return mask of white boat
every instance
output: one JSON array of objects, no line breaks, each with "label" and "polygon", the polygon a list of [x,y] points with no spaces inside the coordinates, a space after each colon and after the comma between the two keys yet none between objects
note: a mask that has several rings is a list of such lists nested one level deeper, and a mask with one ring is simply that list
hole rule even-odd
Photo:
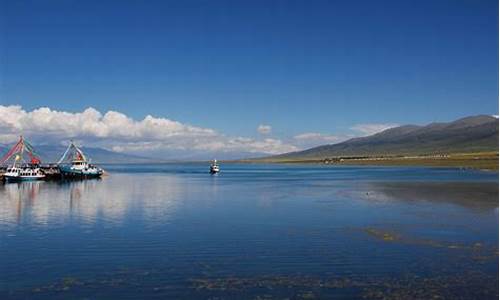
[{"label": "white boat", "polygon": [[[18,181],[39,180],[45,178],[45,173],[39,168],[40,161],[39,156],[35,152],[30,143],[28,142],[21,136],[19,140],[0,161],[0,164],[5,164],[13,158],[12,166],[7,168],[3,176],[8,181]],[[31,159],[28,161],[24,160],[24,155],[25,151]]]},{"label": "white boat", "polygon": [[212,162],[212,164],[210,166],[210,172],[211,174],[215,174],[220,172],[220,168],[218,164],[217,165],[217,160],[214,159]]},{"label": "white boat", "polygon": [[43,172],[39,167],[27,166],[22,167],[18,167],[14,165],[13,167],[7,168],[5,175],[4,173],[4,178],[8,181],[20,181],[39,180],[45,178],[45,174]]},{"label": "white boat", "polygon": [[[97,178],[102,176],[104,172],[101,168],[90,164],[89,160],[77,146],[71,141],[71,142],[68,148],[61,158],[58,163],[60,172],[62,177],[69,178]],[[64,164],[65,159],[69,158],[71,156],[71,164]]]}]

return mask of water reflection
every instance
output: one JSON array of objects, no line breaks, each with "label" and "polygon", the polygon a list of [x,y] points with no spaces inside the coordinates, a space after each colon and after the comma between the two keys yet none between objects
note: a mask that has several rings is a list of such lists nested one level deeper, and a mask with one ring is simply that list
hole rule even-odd
[{"label": "water reflection", "polygon": [[23,182],[0,185],[0,193],[3,199],[0,203],[0,218],[2,222],[16,223],[20,222],[24,212],[33,207],[35,199],[36,199],[39,193],[41,182],[35,181],[37,182]]},{"label": "water reflection", "polygon": [[498,183],[492,182],[427,182],[423,181],[415,182],[383,182],[371,182],[363,185],[363,188],[357,192],[361,195],[363,199],[387,202],[394,201],[416,202],[423,201],[439,203],[447,203],[461,206],[465,208],[483,211],[494,209],[498,209],[499,204],[498,201],[499,190]]},{"label": "water reflection", "polygon": [[143,176],[139,179],[135,177],[126,175],[117,175],[117,178],[106,178],[102,180],[94,180],[49,182],[40,181],[32,182],[8,183],[0,185],[0,216],[1,222],[9,226],[15,226],[20,224],[53,225],[71,221],[91,224],[103,219],[109,225],[119,225],[130,215],[139,216],[144,221],[154,225],[155,222],[168,222],[168,218],[174,213],[180,193],[184,192],[179,187],[178,179],[173,176],[166,176],[150,178]]},{"label": "water reflection", "polygon": [[[485,290],[498,295],[498,184],[493,175],[436,170],[372,169],[265,168],[261,171],[253,166],[227,168],[218,176],[209,176],[204,172],[185,172],[192,167],[188,165],[176,174],[172,170],[160,171],[116,172],[101,180],[61,182],[32,182],[0,185],[0,255],[10,258],[1,262],[0,269],[8,276],[0,277],[0,299],[93,299],[100,294],[104,299],[143,298],[153,299],[262,298],[362,298],[359,289],[364,289],[368,296],[389,294],[387,298],[430,298],[437,295],[452,299],[450,292],[468,290],[473,298],[481,298]],[[418,178],[401,180],[401,174],[409,174]],[[429,293],[415,295],[406,293],[424,290]]]}]

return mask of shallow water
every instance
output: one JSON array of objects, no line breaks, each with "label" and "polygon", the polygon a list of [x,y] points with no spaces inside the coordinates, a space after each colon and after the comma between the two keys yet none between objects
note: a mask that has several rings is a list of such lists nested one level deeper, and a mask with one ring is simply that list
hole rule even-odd
[{"label": "shallow water", "polygon": [[449,169],[386,167],[352,167],[285,165],[223,165],[223,173],[213,176],[208,174],[206,164],[165,164],[161,165],[105,166],[111,175],[101,180],[11,183],[0,185],[0,299],[137,299],[150,298],[251,299],[372,298],[430,298],[434,296],[453,299],[498,299],[498,173]]}]

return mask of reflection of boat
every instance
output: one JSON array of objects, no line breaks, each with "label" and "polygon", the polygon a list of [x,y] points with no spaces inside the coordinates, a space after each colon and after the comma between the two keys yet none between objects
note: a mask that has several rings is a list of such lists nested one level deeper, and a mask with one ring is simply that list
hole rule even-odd
[{"label": "reflection of boat", "polygon": [[220,172],[220,168],[218,164],[217,165],[217,160],[214,159],[212,162],[212,164],[210,166],[210,172],[211,174],[215,174]]},{"label": "reflection of boat", "polygon": [[[7,168],[6,173],[2,176],[8,181],[18,181],[37,180],[45,178],[45,173],[39,168],[40,160],[38,156],[29,142],[28,142],[21,136],[19,140],[8,152],[0,161],[1,164],[6,164],[12,157],[13,159],[12,167]],[[24,160],[24,153],[26,152],[30,158],[29,162]]]},{"label": "reflection of boat", "polygon": [[[72,142],[71,142],[67,149],[61,158],[58,163],[60,172],[62,177],[69,178],[98,178],[103,174],[103,170],[100,168],[91,164],[87,158],[79,148]],[[71,160],[69,164],[64,162],[70,158]]]}]

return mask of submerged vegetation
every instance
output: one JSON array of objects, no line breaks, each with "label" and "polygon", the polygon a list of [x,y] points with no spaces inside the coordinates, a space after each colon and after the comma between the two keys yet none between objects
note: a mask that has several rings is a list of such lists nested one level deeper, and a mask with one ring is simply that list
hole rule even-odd
[{"label": "submerged vegetation", "polygon": [[[93,295],[97,292],[110,291],[122,291],[136,289],[140,287],[144,292],[148,291],[153,293],[153,298],[163,299],[186,287],[190,291],[189,295],[195,298],[208,299],[319,299],[340,296],[367,299],[449,299],[494,298],[498,293],[498,286],[492,283],[499,280],[493,276],[480,272],[468,272],[461,274],[450,274],[423,276],[411,274],[396,278],[392,277],[377,277],[355,278],[332,276],[325,278],[297,274],[293,275],[260,275],[244,277],[229,276],[223,277],[206,276],[192,279],[178,285],[164,284],[160,281],[144,287],[143,283],[156,277],[161,276],[174,275],[160,270],[137,270],[118,272],[93,279],[66,277],[43,286],[15,291],[9,296],[20,297],[43,298],[49,296],[53,299],[64,299],[77,289],[82,295]],[[478,289],[469,289],[474,286]]]},{"label": "submerged vegetation", "polygon": [[[127,291],[139,288],[153,298],[185,297],[207,299],[319,299],[340,297],[366,299],[490,299],[498,296],[498,277],[483,270],[484,262],[498,260],[498,247],[477,242],[468,244],[418,238],[392,229],[376,227],[364,227],[351,230],[352,234],[365,233],[365,237],[374,238],[382,242],[408,245],[413,247],[436,248],[460,254],[459,265],[450,266],[450,270],[442,269],[439,274],[431,273],[425,275],[409,272],[400,276],[350,275],[333,271],[328,274],[318,275],[297,273],[289,274],[274,274],[232,275],[221,273],[216,264],[200,261],[193,264],[192,277],[173,282],[169,279],[176,276],[179,269],[166,267],[144,269],[125,268],[103,273],[91,278],[68,276],[37,286],[27,287],[11,291],[9,296],[13,298],[44,298],[63,299],[76,292],[83,296],[101,293],[112,295],[125,295]],[[455,268],[465,267],[464,272],[456,272]]]}]

